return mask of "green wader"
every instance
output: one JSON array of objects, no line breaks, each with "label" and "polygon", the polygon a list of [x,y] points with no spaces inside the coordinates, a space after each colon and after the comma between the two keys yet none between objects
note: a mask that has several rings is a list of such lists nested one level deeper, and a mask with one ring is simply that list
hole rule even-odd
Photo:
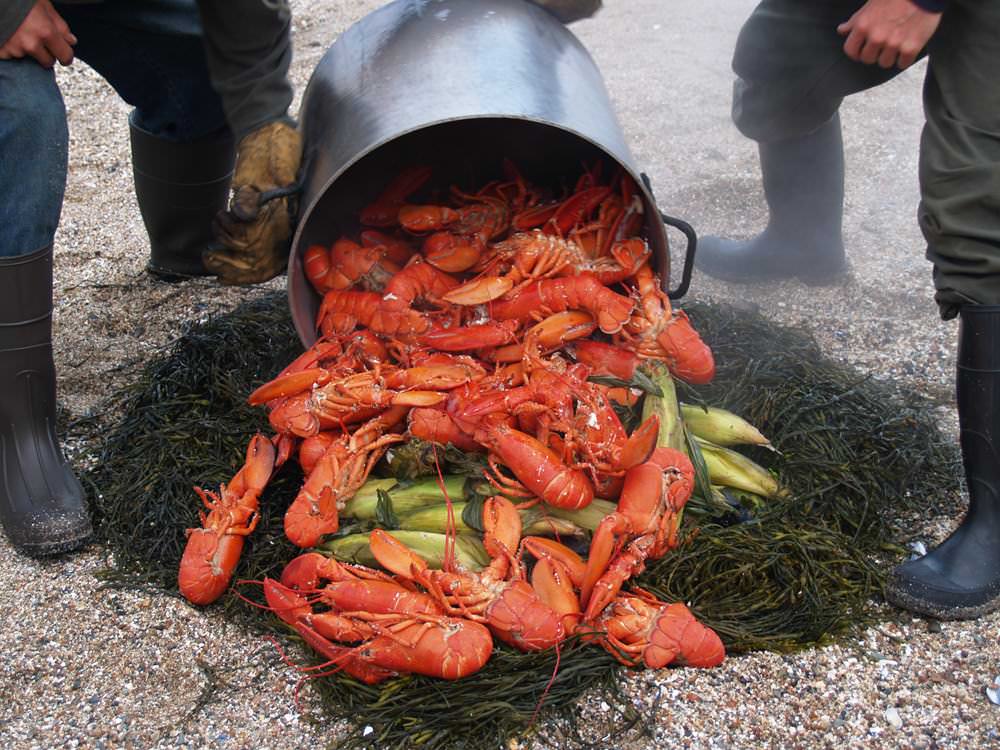
[{"label": "green wader", "polygon": [[[921,137],[919,223],[928,244],[926,256],[934,265],[936,297],[943,319],[954,318],[962,304],[1000,305],[1000,3],[977,0],[951,0],[927,49],[928,64],[924,88],[925,126]],[[888,81],[901,71],[853,62],[843,52],[844,39],[835,30],[865,3],[854,0],[763,0],[740,32],[732,65],[738,77],[734,91],[733,120],[744,135],[760,142],[774,142],[809,134],[830,120],[837,112],[843,97]]]}]

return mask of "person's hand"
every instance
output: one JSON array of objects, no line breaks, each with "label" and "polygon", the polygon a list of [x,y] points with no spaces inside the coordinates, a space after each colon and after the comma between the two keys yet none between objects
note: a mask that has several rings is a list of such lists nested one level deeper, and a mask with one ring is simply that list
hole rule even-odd
[{"label": "person's hand", "polygon": [[20,25],[14,32],[0,47],[0,60],[33,57],[42,67],[51,68],[57,60],[63,65],[70,65],[74,58],[72,46],[76,44],[77,40],[63,19],[54,8],[49,0],[37,0]]},{"label": "person's hand", "polygon": [[233,193],[229,209],[218,214],[213,226],[214,234],[221,247],[203,252],[203,261],[207,269],[218,276],[221,283],[229,285],[261,283],[277,276],[285,269],[289,253],[295,202],[295,182],[301,159],[301,136],[295,128],[283,122],[273,122],[245,136],[238,145],[236,166],[232,183]]},{"label": "person's hand", "polygon": [[869,0],[851,18],[838,26],[838,32],[847,37],[844,46],[844,53],[853,60],[868,64],[875,64],[888,69],[895,65],[902,69],[909,67],[916,59],[936,30],[940,22],[941,14],[923,10],[910,0]]}]

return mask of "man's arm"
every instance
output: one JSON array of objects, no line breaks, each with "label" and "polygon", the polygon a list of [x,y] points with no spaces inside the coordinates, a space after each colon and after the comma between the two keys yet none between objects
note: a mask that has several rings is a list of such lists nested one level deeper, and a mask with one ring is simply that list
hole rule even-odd
[{"label": "man's arm", "polygon": [[846,37],[844,51],[851,59],[868,64],[877,64],[884,68],[898,66],[902,70],[913,64],[938,27],[945,4],[945,0],[869,0],[864,6],[838,27],[838,32]]},{"label": "man's arm", "polygon": [[294,95],[288,77],[292,53],[290,36],[291,18],[286,2],[274,0],[197,0],[204,32],[207,61],[213,86],[221,96],[223,107],[231,128],[238,139],[267,124],[280,119],[290,122],[287,112]]},{"label": "man's arm", "polygon": [[0,12],[0,39],[4,40],[0,47],[0,59],[17,59],[31,56],[45,68],[51,68],[57,60],[64,65],[68,65],[73,61],[74,55],[72,47],[77,41],[66,23],[53,7],[50,0],[5,0],[4,7]]}]

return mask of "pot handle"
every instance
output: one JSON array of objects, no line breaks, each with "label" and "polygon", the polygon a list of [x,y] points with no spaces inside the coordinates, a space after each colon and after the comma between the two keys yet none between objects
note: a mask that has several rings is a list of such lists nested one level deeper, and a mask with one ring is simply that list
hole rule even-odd
[{"label": "pot handle", "polygon": [[666,289],[669,299],[674,300],[681,298],[687,293],[691,279],[697,242],[697,236],[692,226],[683,220],[672,217],[660,211],[660,216],[665,225],[676,227],[684,234],[687,240],[680,284],[673,290]]},{"label": "pot handle", "polygon": [[[674,290],[664,287],[669,299],[674,300],[681,298],[687,293],[693,272],[695,252],[697,245],[697,236],[692,226],[685,221],[669,216],[661,211],[659,211],[661,219],[665,225],[672,226],[680,230],[685,236],[687,241],[681,279],[679,284]],[[640,171],[640,177],[655,205],[655,198],[650,179],[646,173]],[[668,284],[670,279],[664,279]]]}]

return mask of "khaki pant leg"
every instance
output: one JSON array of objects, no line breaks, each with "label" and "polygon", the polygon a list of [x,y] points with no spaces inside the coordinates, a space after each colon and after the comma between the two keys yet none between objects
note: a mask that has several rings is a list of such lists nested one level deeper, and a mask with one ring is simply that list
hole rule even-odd
[{"label": "khaki pant leg", "polygon": [[1000,3],[977,0],[952,0],[929,47],[929,63],[924,92],[926,123],[921,139],[920,176],[922,199],[919,211],[920,225],[928,244],[926,257],[933,262],[936,297],[943,319],[954,318],[963,303],[1000,305]]},{"label": "khaki pant leg", "polygon": [[738,77],[734,87],[733,120],[743,134],[759,142],[775,142],[808,135],[825,123],[837,112],[844,97],[887,81],[900,72],[853,62],[843,52],[844,40],[835,29],[863,5],[863,0],[764,0],[755,9],[741,30],[734,55],[733,68]]}]

